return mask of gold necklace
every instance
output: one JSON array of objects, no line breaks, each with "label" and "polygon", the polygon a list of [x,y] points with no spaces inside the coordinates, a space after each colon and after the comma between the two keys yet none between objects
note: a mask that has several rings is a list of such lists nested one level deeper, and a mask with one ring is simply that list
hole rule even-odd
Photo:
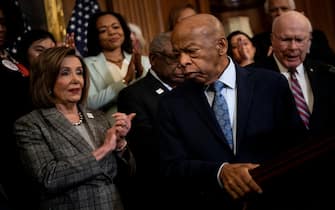
[{"label": "gold necklace", "polygon": [[117,60],[113,60],[109,58],[106,58],[106,60],[113,63],[117,63],[118,64],[123,62],[124,58],[122,57],[121,59]]}]

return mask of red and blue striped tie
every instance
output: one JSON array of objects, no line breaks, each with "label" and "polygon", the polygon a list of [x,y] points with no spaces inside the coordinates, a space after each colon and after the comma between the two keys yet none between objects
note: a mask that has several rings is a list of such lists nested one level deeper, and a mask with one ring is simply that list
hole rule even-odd
[{"label": "red and blue striped tie", "polygon": [[296,70],[295,69],[290,71],[291,84],[291,88],[292,94],[293,94],[297,109],[302,120],[306,128],[309,129],[309,123],[310,113],[306,102],[303,95],[302,91],[301,86],[300,86],[295,74],[296,74]]}]

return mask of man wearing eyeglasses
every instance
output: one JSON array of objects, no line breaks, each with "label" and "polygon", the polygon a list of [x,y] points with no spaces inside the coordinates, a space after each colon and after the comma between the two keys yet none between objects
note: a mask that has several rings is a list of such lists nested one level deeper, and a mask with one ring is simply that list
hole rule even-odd
[{"label": "man wearing eyeglasses", "polygon": [[304,100],[307,106],[308,118],[308,126],[304,125],[311,135],[330,135],[334,133],[335,125],[333,121],[335,118],[335,68],[332,66],[328,65],[308,59],[307,57],[312,41],[312,26],[307,17],[300,13],[295,11],[290,11],[283,14],[274,20],[272,30],[271,39],[273,51],[272,55],[267,58],[250,65],[274,70],[281,73],[287,78],[292,90],[292,70],[298,82],[302,93],[302,100]]},{"label": "man wearing eyeglasses", "polygon": [[171,41],[171,34],[168,32],[157,34],[149,45],[149,56],[151,68],[146,76],[140,80],[124,89],[119,93],[118,100],[118,110],[126,113],[135,112],[137,117],[133,120],[131,130],[127,136],[129,146],[133,151],[136,161],[137,168],[135,177],[130,190],[127,193],[131,194],[127,202],[129,209],[140,209],[140,207],[147,209],[161,209],[161,206],[156,206],[148,200],[153,200],[159,190],[158,183],[154,182],[157,178],[159,171],[159,142],[155,135],[154,124],[155,126],[155,117],[160,97],[168,92],[184,81],[184,75],[178,61],[178,57],[173,52]]},{"label": "man wearing eyeglasses", "polygon": [[[307,17],[300,13],[295,11],[289,11],[276,18],[273,23],[271,39],[273,51],[272,55],[265,60],[256,62],[252,66],[261,67],[274,70],[284,75],[287,79],[294,97],[297,109],[301,119],[301,123],[306,129],[306,135],[315,141],[320,141],[326,138],[335,136],[335,125],[334,121],[335,117],[335,67],[308,59],[307,55],[310,49],[312,38],[311,34],[312,30],[311,24]],[[294,185],[301,187],[299,192],[291,191],[292,200],[299,201],[295,203],[306,205],[302,209],[327,209],[327,203],[332,200],[325,192],[325,186],[330,187],[334,186],[333,175],[329,171],[327,166],[334,163],[334,155],[331,154],[322,156],[313,163],[302,170],[301,176],[296,179],[300,181]]]},{"label": "man wearing eyeglasses", "polygon": [[[324,32],[320,30],[313,30],[312,32],[313,42],[310,49],[310,53],[307,56],[312,59],[317,60],[333,65],[335,65],[335,53],[330,47],[326,36]],[[270,19],[271,23],[278,17],[286,12],[296,10],[295,1],[293,0],[266,0],[264,3],[264,10]],[[252,39],[254,44],[256,48],[256,53],[254,59],[257,62],[271,55],[272,50],[271,43],[271,31],[266,31],[261,33],[255,34]]]}]

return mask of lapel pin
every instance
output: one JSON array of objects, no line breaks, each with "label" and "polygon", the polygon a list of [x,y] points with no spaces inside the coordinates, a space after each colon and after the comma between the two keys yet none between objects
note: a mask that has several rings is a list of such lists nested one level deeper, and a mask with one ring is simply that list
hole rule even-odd
[{"label": "lapel pin", "polygon": [[92,113],[86,113],[88,118],[91,119],[95,118],[94,117]]},{"label": "lapel pin", "polygon": [[165,91],[161,88],[160,88],[156,90],[157,95],[158,94],[161,94]]}]

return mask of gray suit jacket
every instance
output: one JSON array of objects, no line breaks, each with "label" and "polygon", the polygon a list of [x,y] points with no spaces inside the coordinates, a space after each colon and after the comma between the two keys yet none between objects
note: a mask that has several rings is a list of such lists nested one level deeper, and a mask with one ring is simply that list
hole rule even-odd
[{"label": "gray suit jacket", "polygon": [[[113,180],[117,172],[115,153],[111,153],[99,162],[91,154],[93,150],[80,134],[76,128],[55,108],[44,109],[36,110],[20,118],[15,124],[15,133],[22,161],[28,174],[36,185],[40,194],[40,209],[69,209],[92,210],[90,209],[108,210],[113,209],[113,197],[116,190]],[[84,107],[80,107],[84,117],[84,121],[90,133],[96,147],[100,146],[103,143],[106,130],[111,126],[102,113],[85,109]]]}]

